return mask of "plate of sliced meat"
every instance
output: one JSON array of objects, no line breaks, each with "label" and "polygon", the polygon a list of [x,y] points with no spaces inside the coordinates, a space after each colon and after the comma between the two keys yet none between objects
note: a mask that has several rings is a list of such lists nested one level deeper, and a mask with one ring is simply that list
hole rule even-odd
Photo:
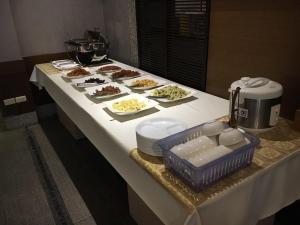
[{"label": "plate of sliced meat", "polygon": [[86,88],[86,90],[89,96],[93,98],[100,99],[110,98],[115,96],[131,92],[130,89],[120,84],[113,82],[105,84],[104,84],[100,86],[90,87],[91,88]]},{"label": "plate of sliced meat", "polygon": [[115,72],[110,75],[110,78],[115,81],[120,80],[125,80],[135,78],[141,76],[140,72],[131,70],[126,70],[122,69],[121,71]]},{"label": "plate of sliced meat", "polygon": [[71,71],[65,71],[61,72],[64,74],[62,76],[66,78],[73,79],[80,78],[88,76],[92,75],[91,74],[91,72],[83,68],[77,68]]}]

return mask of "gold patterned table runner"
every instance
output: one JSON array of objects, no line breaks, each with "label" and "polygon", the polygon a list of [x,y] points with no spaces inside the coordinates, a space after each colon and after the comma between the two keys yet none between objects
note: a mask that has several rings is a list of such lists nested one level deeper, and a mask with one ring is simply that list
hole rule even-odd
[{"label": "gold patterned table runner", "polygon": [[39,64],[36,66],[46,74],[48,75],[52,75],[60,73],[60,70],[59,70],[54,67],[49,63],[45,63],[43,64]]},{"label": "gold patterned table runner", "polygon": [[256,149],[254,154],[253,161],[251,165],[232,174],[233,175],[228,176],[201,192],[197,193],[193,191],[169,171],[165,167],[161,158],[152,156],[145,154],[137,149],[131,151],[130,156],[143,168],[149,173],[184,205],[187,209],[191,211],[201,204],[225,190],[234,186],[241,182],[250,176],[265,168],[266,168],[300,149],[300,133],[294,130],[292,130],[290,121],[284,119],[280,119],[276,127],[269,131],[258,135],[260,139],[261,143]]}]

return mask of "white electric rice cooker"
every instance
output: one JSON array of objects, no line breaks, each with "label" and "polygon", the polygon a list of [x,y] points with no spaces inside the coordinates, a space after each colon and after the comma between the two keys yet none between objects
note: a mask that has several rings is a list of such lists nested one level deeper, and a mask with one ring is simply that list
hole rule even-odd
[{"label": "white electric rice cooker", "polygon": [[262,77],[253,78],[249,77],[242,77],[241,79],[232,83],[229,90],[230,94],[230,110],[231,118],[235,116],[234,120],[238,126],[248,131],[257,133],[265,131],[275,126],[279,118],[281,98],[283,90],[282,85],[278,83]]}]

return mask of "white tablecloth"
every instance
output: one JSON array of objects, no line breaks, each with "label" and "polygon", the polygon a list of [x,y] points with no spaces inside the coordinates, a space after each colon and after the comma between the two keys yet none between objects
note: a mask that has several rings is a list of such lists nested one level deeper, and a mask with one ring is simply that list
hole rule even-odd
[{"label": "white tablecloth", "polygon": [[[195,94],[196,99],[192,101],[170,107],[157,106],[157,111],[151,114],[143,113],[127,117],[117,116],[107,112],[103,103],[95,103],[87,98],[84,93],[77,90],[69,83],[62,79],[61,75],[47,75],[36,66],[30,80],[37,83],[39,87],[43,86],[49,94],[109,162],[161,220],[166,224],[178,225],[187,224],[192,225],[196,224],[211,225],[239,225],[256,224],[257,220],[270,215],[300,197],[300,181],[295,181],[295,177],[299,178],[300,164],[300,154],[295,154],[279,163],[275,167],[261,172],[235,187],[208,201],[191,214],[187,213],[186,209],[167,191],[145,171],[136,164],[129,156],[129,152],[136,147],[135,128],[138,123],[148,118],[161,117],[170,117],[184,121],[190,127],[195,126],[207,121],[226,115],[228,111],[228,101],[199,91]],[[134,69],[121,63],[114,63],[124,68]]]}]

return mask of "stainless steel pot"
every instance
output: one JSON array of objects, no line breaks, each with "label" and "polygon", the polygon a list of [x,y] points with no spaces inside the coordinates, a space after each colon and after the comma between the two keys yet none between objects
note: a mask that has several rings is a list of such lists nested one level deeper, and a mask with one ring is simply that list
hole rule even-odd
[{"label": "stainless steel pot", "polygon": [[93,63],[94,62],[99,62],[104,59],[108,57],[108,52],[109,44],[106,40],[100,33],[101,32],[91,31],[87,31],[84,39],[72,39],[68,41],[65,42],[69,55],[75,60],[79,63],[83,65],[89,65]]}]

